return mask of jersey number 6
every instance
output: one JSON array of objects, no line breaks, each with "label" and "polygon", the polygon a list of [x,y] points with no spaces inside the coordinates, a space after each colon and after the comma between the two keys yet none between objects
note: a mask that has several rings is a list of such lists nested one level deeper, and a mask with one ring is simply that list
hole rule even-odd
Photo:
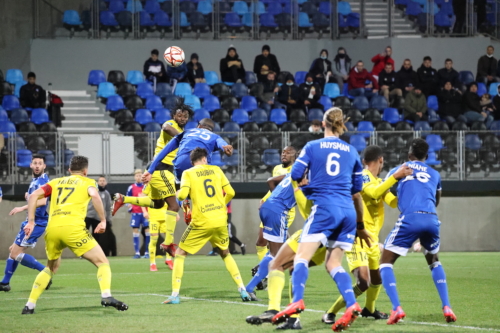
[{"label": "jersey number 6", "polygon": [[[340,170],[340,165],[338,161],[333,158],[340,158],[340,155],[337,153],[330,153],[327,158],[326,171],[328,175],[332,176],[336,176],[339,174]],[[333,171],[332,169],[333,167]]]},{"label": "jersey number 6", "polygon": [[212,179],[206,179],[204,182],[205,191],[207,196],[210,198],[214,196],[215,194],[215,190],[214,186],[213,186],[208,183],[212,182]]}]

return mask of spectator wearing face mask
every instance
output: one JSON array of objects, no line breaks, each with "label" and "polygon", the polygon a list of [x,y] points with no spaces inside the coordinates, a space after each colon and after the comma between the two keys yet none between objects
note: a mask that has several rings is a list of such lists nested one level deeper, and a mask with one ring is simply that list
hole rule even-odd
[{"label": "spectator wearing face mask", "polygon": [[486,126],[489,128],[494,119],[489,113],[486,105],[483,107],[481,104],[481,97],[477,93],[478,88],[477,83],[472,82],[466,92],[463,95],[462,100],[462,104],[464,115],[467,120],[468,125],[474,122],[485,122]]},{"label": "spectator wearing face mask", "polygon": [[[362,61],[358,61],[355,67],[351,71],[349,75],[348,86],[349,91],[349,95],[356,97],[357,96],[364,96],[369,98],[378,92],[378,88],[379,88],[377,80],[365,69]],[[368,81],[372,82],[368,84],[365,83]]]},{"label": "spectator wearing face mask", "polygon": [[204,74],[204,70],[202,65],[199,61],[199,59],[198,54],[194,53],[190,57],[191,61],[187,64],[188,71],[187,76],[190,83],[193,88],[196,83],[204,83],[206,82]]},{"label": "spectator wearing face mask", "polygon": [[394,67],[395,69],[395,63],[391,56],[392,56],[392,48],[389,46],[387,46],[384,51],[383,53],[375,55],[371,60],[374,64],[371,74],[378,79],[378,76],[380,72],[382,72],[387,64],[391,64],[393,69]]},{"label": "spectator wearing face mask", "polygon": [[320,53],[320,57],[314,60],[310,68],[309,72],[313,75],[315,83],[319,84],[320,86],[324,86],[326,82],[334,81],[332,70],[332,65],[331,61],[327,59],[328,57],[328,51],[324,48]]},{"label": "spectator wearing face mask", "polygon": [[299,98],[299,87],[295,83],[294,76],[290,74],[286,76],[286,84],[282,85],[278,94],[278,101],[287,107],[287,110],[291,110],[293,108],[297,106]]},{"label": "spectator wearing face mask", "polygon": [[236,83],[240,82],[245,83],[245,69],[243,63],[239,57],[235,48],[232,45],[228,50],[226,56],[220,60],[220,68],[221,78],[223,82],[231,82]]},{"label": "spectator wearing face mask", "polygon": [[346,49],[340,46],[334,59],[334,63],[332,69],[333,74],[335,79],[338,84],[341,91],[342,91],[344,83],[349,79],[349,74],[351,70],[351,58],[347,54]]},{"label": "spectator wearing face mask", "polygon": [[409,120],[415,123],[418,121],[427,119],[427,104],[425,95],[422,92],[421,88],[417,84],[414,89],[407,94],[404,106],[404,110],[403,114],[405,120]]},{"label": "spectator wearing face mask", "polygon": [[275,97],[279,90],[278,84],[276,80],[276,75],[273,71],[268,72],[265,82],[257,84],[256,93],[256,98],[260,103],[260,107],[265,110],[269,113],[273,108],[277,108],[283,106],[277,101],[275,101]]},{"label": "spectator wearing face mask", "polygon": [[486,84],[493,82],[498,82],[499,80],[497,72],[497,60],[494,56],[494,47],[490,45],[487,47],[486,54],[482,56],[478,59],[476,79],[478,82],[482,82]]},{"label": "spectator wearing face mask", "polygon": [[256,75],[259,82],[265,82],[267,78],[267,74],[272,71],[278,76],[280,72],[280,67],[277,59],[275,55],[270,53],[270,46],[265,44],[262,48],[262,53],[255,57],[253,70]]},{"label": "spectator wearing face mask", "polygon": [[318,120],[314,120],[311,122],[311,126],[309,128],[309,132],[315,134],[321,134],[322,132],[322,122]]},{"label": "spectator wearing face mask", "polygon": [[458,120],[466,122],[465,118],[462,115],[462,107],[461,103],[462,99],[462,95],[459,90],[453,88],[451,81],[447,81],[438,95],[439,108],[438,112],[441,118],[446,120],[450,124]]},{"label": "spectator wearing face mask", "polygon": [[314,84],[314,78],[309,72],[306,76],[305,82],[299,86],[300,98],[299,96],[301,105],[305,107],[307,110],[312,108],[316,108],[323,109],[323,106],[318,102],[321,96],[321,89],[318,84]]}]

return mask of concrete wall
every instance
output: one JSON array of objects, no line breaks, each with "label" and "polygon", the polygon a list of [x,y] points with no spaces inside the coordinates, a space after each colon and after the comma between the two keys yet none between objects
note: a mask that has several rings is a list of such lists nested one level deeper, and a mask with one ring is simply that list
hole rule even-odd
[{"label": "concrete wall", "polygon": [[[438,210],[442,226],[441,231],[443,251],[500,251],[500,207],[498,203],[498,197],[455,197],[451,198],[443,198]],[[235,199],[233,203],[233,222],[237,229],[237,237],[247,245],[248,253],[255,253],[255,242],[259,224],[258,209],[259,199]],[[2,216],[2,231],[0,235],[0,258],[6,258],[8,254],[8,249],[18,232],[20,223],[26,217],[21,213],[12,217],[7,215],[11,209],[25,203],[19,202],[3,201],[0,205],[0,216]],[[124,210],[120,210],[113,220],[113,230],[117,240],[118,255],[133,255],[131,231],[129,224],[129,214]],[[386,222],[380,237],[382,242],[393,227],[399,211],[387,208],[386,213]],[[32,253],[38,258],[45,258],[44,242],[42,238]],[[176,227],[175,240],[179,240],[185,228],[185,224],[181,220]],[[303,226],[303,221],[299,213],[290,231],[294,232]],[[71,252],[65,249],[64,256],[73,257]],[[201,254],[208,253],[210,247],[206,245]]]}]

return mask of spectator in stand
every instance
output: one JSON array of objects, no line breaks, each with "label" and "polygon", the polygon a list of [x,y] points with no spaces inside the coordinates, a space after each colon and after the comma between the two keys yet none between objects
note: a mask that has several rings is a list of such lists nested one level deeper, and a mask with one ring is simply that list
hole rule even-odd
[{"label": "spectator in stand", "polygon": [[300,104],[307,110],[314,108],[323,109],[323,105],[318,102],[320,98],[321,94],[321,89],[318,84],[314,84],[314,78],[309,72],[306,76],[305,82],[299,86],[299,94]]},{"label": "spectator in stand", "polygon": [[451,82],[447,81],[443,87],[438,95],[438,99],[439,107],[438,113],[442,119],[444,119],[450,124],[458,120],[466,122],[465,118],[462,115],[462,104],[461,106],[462,96],[460,90],[453,87]]},{"label": "spectator in stand", "polygon": [[258,82],[266,82],[268,72],[273,71],[277,76],[280,72],[280,67],[277,59],[275,55],[270,53],[270,48],[267,44],[262,47],[262,53],[255,57],[253,70],[257,76]]},{"label": "spectator in stand", "polygon": [[494,120],[500,120],[500,86],[498,86],[498,91],[497,95],[494,96],[493,99],[494,110],[493,115]]},{"label": "spectator in stand", "polygon": [[193,88],[196,83],[206,83],[203,66],[199,61],[199,59],[198,54],[194,53],[190,56],[190,61],[187,65],[187,77],[189,82]]},{"label": "spectator in stand", "polygon": [[143,68],[143,73],[147,80],[153,82],[167,82],[168,80],[167,73],[164,65],[162,61],[158,60],[159,53],[157,49],[153,49],[151,52],[151,57],[145,61]]},{"label": "spectator in stand", "polygon": [[402,90],[396,87],[396,73],[393,69],[393,65],[390,62],[386,63],[383,71],[379,73],[378,79],[378,83],[380,90],[380,94],[384,96],[389,104],[389,97],[395,95],[401,98],[402,94]]},{"label": "spectator in stand", "polygon": [[378,78],[378,76],[385,68],[387,64],[391,64],[393,69],[394,67],[395,69],[395,63],[391,56],[392,54],[392,50],[391,46],[387,46],[384,51],[383,53],[375,55],[371,60],[374,64],[371,74],[375,77]]},{"label": "spectator in stand", "polygon": [[278,94],[278,101],[287,107],[287,110],[290,110],[296,106],[298,102],[299,98],[299,87],[295,84],[294,75],[290,74],[286,76],[286,81],[285,85],[282,85]]},{"label": "spectator in stand", "polygon": [[491,95],[486,93],[481,96],[480,104],[482,108],[483,111],[488,113],[489,114],[494,111],[494,106],[492,100]]},{"label": "spectator in stand", "polygon": [[396,75],[396,87],[402,90],[404,97],[411,91],[412,91],[418,82],[418,78],[416,72],[412,69],[411,59],[405,59],[403,65],[400,70]]},{"label": "spectator in stand", "polygon": [[405,120],[409,120],[413,122],[417,122],[418,121],[427,119],[426,112],[427,114],[427,104],[425,95],[422,92],[421,88],[417,84],[413,90],[408,93],[405,100],[404,109],[403,115]]},{"label": "spectator in stand", "polygon": [[488,84],[492,82],[496,82],[500,81],[497,72],[497,60],[494,56],[494,46],[488,46],[486,51],[486,55],[481,56],[478,60],[477,69],[476,80],[483,83]]},{"label": "spectator in stand", "polygon": [[[369,98],[378,92],[378,88],[379,88],[377,80],[365,69],[362,61],[361,60],[356,63],[356,65],[349,74],[348,85],[349,95],[354,96],[365,96]],[[366,81],[370,81],[372,82],[366,85]]]},{"label": "spectator in stand", "polygon": [[170,85],[172,86],[172,90],[175,91],[175,87],[178,82],[188,82],[187,73],[188,75],[188,70],[187,66],[185,62],[184,62],[179,66],[177,67],[167,66],[167,75],[169,76],[170,80]]},{"label": "spectator in stand", "polygon": [[438,71],[438,81],[439,87],[444,87],[447,81],[451,83],[453,88],[459,88],[460,84],[459,79],[459,75],[457,71],[453,68],[453,61],[449,58],[445,60],[445,67],[439,70]]},{"label": "spectator in stand", "polygon": [[473,82],[469,86],[467,90],[463,95],[462,100],[462,108],[464,112],[464,116],[466,119],[468,124],[478,121],[485,122],[488,129],[493,121],[493,117],[488,114],[487,108],[483,108],[481,105],[481,97],[478,96],[477,91],[477,83]]},{"label": "spectator in stand", "polygon": [[322,133],[322,122],[319,120],[314,120],[311,122],[311,126],[309,128],[309,132],[314,134],[318,134]]},{"label": "spectator in stand", "polygon": [[332,68],[333,75],[341,90],[342,91],[344,83],[347,82],[351,68],[351,58],[347,54],[345,48],[339,46],[336,57],[334,59],[334,65]]},{"label": "spectator in stand", "polygon": [[427,97],[431,95],[437,95],[438,91],[438,78],[437,71],[432,67],[432,59],[428,56],[424,56],[423,62],[421,66],[417,71],[418,81],[424,95]]},{"label": "spectator in stand", "polygon": [[221,78],[223,82],[234,82],[232,83],[240,82],[245,83],[245,70],[242,62],[239,57],[235,48],[231,46],[228,50],[226,57],[220,60],[220,66]]},{"label": "spectator in stand", "polygon": [[276,80],[276,75],[273,71],[269,71],[267,75],[266,79],[263,83],[259,83],[256,92],[256,98],[260,103],[260,107],[265,110],[269,113],[273,108],[281,107],[282,105],[277,101],[275,101],[275,96],[278,92],[279,88],[278,84]]},{"label": "spectator in stand", "polygon": [[28,83],[22,86],[20,90],[20,103],[22,107],[34,109],[35,108],[46,108],[46,93],[44,89],[40,86],[36,84],[36,76],[34,72],[29,72],[27,76]]},{"label": "spectator in stand", "polygon": [[320,85],[320,86],[324,86],[326,82],[333,82],[334,80],[332,69],[332,63],[328,59],[328,51],[324,48],[320,53],[320,57],[314,60],[311,66],[309,72],[314,76],[314,82]]}]

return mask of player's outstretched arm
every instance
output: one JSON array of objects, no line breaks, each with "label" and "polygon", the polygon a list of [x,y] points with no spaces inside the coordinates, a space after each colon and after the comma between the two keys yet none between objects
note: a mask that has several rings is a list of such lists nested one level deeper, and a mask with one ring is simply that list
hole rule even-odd
[{"label": "player's outstretched arm", "polygon": [[169,136],[173,137],[179,134],[179,131],[169,124],[168,123],[164,123],[162,127],[162,131],[163,131],[169,135]]},{"label": "player's outstretched arm", "polygon": [[100,219],[100,223],[97,226],[94,231],[96,233],[104,233],[104,232],[106,228],[106,216],[103,203],[97,189],[94,187],[89,187],[88,189],[88,193],[91,197],[92,203]]},{"label": "player's outstretched arm", "polygon": [[147,171],[147,173],[152,174],[156,168],[157,165],[170,153],[179,147],[180,140],[182,135],[178,135],[173,138],[155,157]]},{"label": "player's outstretched arm", "polygon": [[386,204],[387,204],[392,208],[397,208],[398,202],[398,198],[393,194],[389,191],[384,195],[384,200]]},{"label": "player's outstretched arm", "polygon": [[402,179],[412,174],[413,170],[404,164],[398,168],[396,172],[395,172],[384,180],[381,184],[376,185],[373,183],[369,183],[363,186],[363,192],[367,195],[373,199],[377,199],[381,198],[385,194],[386,194],[389,189],[398,182],[398,180]]},{"label": "player's outstretched arm", "polygon": [[[28,205],[26,205],[22,206],[13,208],[9,214],[11,216],[12,216],[20,212],[22,212],[28,209]],[[37,208],[43,206],[45,206],[47,202],[47,200],[46,198],[42,198],[37,201]]]},{"label": "player's outstretched arm", "polygon": [[47,197],[51,194],[51,189],[50,185],[46,184],[35,191],[29,196],[28,201],[28,222],[24,229],[25,235],[29,238],[34,228],[35,213],[37,206],[38,200]]},{"label": "player's outstretched arm", "polygon": [[279,183],[284,179],[286,175],[279,175],[281,176],[272,177],[267,180],[267,183],[271,192],[274,191],[274,190]]}]

